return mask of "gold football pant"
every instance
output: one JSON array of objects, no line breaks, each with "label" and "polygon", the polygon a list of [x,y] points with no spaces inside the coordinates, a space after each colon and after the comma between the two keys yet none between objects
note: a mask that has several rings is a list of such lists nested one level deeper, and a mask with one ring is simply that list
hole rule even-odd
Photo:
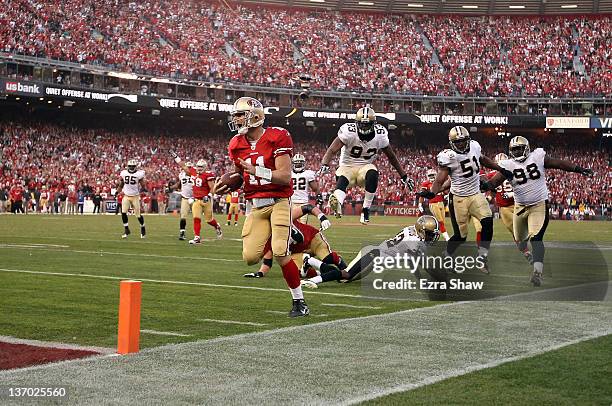
[{"label": "gold football pant", "polygon": [[377,171],[377,167],[372,164],[367,164],[360,166],[339,166],[335,173],[338,177],[342,176],[346,177],[349,181],[349,188],[354,186],[365,187],[365,178],[366,174],[369,170],[373,170]]},{"label": "gold football pant", "polygon": [[504,225],[513,236],[514,236],[513,222],[514,206],[509,206],[507,207],[499,207],[499,211],[501,220]]},{"label": "gold football pant", "polygon": [[190,211],[192,206],[189,202],[189,198],[181,197],[181,201],[180,216],[181,219],[186,219]]},{"label": "gold football pant", "polygon": [[291,218],[291,214],[290,203],[288,198],[277,199],[276,204],[260,208],[252,208],[244,223],[242,231],[243,249],[243,258],[249,266],[258,263],[263,256],[266,243],[270,238],[272,250],[274,256],[281,257],[289,255],[289,245]]},{"label": "gold football pant", "polygon": [[[308,249],[304,251],[317,259],[322,260],[331,254],[331,249],[327,241],[324,236],[318,232],[312,240]],[[296,253],[292,254],[292,258],[297,265],[301,266],[303,259],[303,253]]]},{"label": "gold football pant", "polygon": [[202,214],[204,217],[204,221],[208,222],[212,221],[213,217],[212,212],[212,201],[209,200],[205,202],[200,199],[196,199],[192,206],[193,218],[202,218]]},{"label": "gold football pant", "polygon": [[135,217],[139,217],[140,215],[140,196],[136,195],[137,196],[130,196],[124,195],[122,199],[122,208],[121,212],[124,214],[127,214],[131,206],[133,208]]},{"label": "gold football pant", "polygon": [[464,197],[451,194],[449,197],[451,217],[455,234],[458,230],[461,238],[466,238],[468,234],[468,228],[470,217],[474,217],[475,219],[474,223],[478,223],[477,232],[481,227],[480,220],[487,217],[492,217],[492,213],[485,197],[482,193],[477,193],[473,195]]},{"label": "gold football pant", "polygon": [[519,242],[523,242],[532,239],[541,240],[548,224],[548,212],[546,202],[541,202],[537,204],[529,206],[515,204],[513,220],[513,228],[515,239]]}]

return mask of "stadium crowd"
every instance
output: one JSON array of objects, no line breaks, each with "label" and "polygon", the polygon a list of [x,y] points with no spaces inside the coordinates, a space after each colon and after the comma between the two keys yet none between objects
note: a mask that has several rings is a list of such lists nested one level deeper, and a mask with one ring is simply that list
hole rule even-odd
[{"label": "stadium crowd", "polygon": [[[438,95],[506,96],[510,95],[551,96],[611,95],[612,91],[612,76],[610,48],[612,21],[609,16],[559,17],[484,17],[412,16],[323,12],[238,5],[232,7],[193,0],[95,2],[90,0],[0,0],[0,51],[37,56],[76,62],[106,65],[120,70],[217,82],[221,81],[285,87],[298,86],[297,75],[305,72],[313,77],[312,87],[317,89]],[[573,66],[575,54],[585,69]]]},{"label": "stadium crowd", "polygon": [[[211,170],[219,175],[232,169],[232,164],[227,157],[227,138],[186,136],[173,134],[156,135],[134,131],[114,131],[60,126],[53,124],[2,122],[0,126],[0,211],[6,209],[7,201],[21,201],[20,207],[25,211],[65,213],[81,213],[86,200],[92,200],[99,211],[101,201],[118,197],[119,172],[124,168],[128,159],[136,158],[146,173],[146,190],[143,195],[146,211],[163,212],[179,170],[168,151],[175,151],[186,160],[206,159]],[[593,168],[597,176],[587,180],[577,174],[549,171],[547,175],[551,194],[550,201],[554,208],[578,210],[579,206],[598,215],[612,215],[612,173],[607,152],[583,146],[570,145],[568,140],[551,136],[531,141],[535,146],[543,146],[551,156],[570,160],[582,166]],[[424,180],[426,169],[436,167],[435,156],[446,145],[428,144],[409,146],[397,141],[393,147],[403,167],[418,184]],[[398,177],[386,158],[382,157],[376,161],[380,174],[377,202],[382,205],[384,202],[415,205],[416,195],[401,187]],[[312,138],[306,139],[298,134],[295,138],[295,152],[307,156],[307,167],[317,171],[326,148],[325,144]],[[492,157],[503,149],[499,140],[491,137],[482,141],[485,153]],[[330,193],[336,184],[331,172],[318,179],[325,194]],[[347,202],[361,202],[364,192],[355,188],[349,191]]]}]

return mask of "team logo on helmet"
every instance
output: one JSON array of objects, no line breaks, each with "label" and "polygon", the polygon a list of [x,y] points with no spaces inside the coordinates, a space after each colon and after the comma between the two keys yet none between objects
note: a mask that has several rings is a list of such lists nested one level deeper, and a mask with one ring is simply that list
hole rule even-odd
[{"label": "team logo on helmet", "polygon": [[454,126],[449,132],[449,142],[451,149],[458,153],[465,154],[469,152],[470,148],[470,144],[471,138],[469,132],[465,127],[461,126]]},{"label": "team logo on helmet", "polygon": [[519,162],[526,160],[530,153],[530,146],[528,140],[524,137],[520,136],[516,136],[511,139],[509,146],[509,155],[515,160]]}]

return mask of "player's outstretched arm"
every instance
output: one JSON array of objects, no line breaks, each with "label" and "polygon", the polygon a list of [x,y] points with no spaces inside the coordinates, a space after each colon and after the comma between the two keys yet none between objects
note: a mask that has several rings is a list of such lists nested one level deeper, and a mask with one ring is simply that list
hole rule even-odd
[{"label": "player's outstretched arm", "polygon": [[401,178],[407,177],[407,176],[401,165],[394,152],[390,146],[388,146],[382,149],[383,152],[387,157],[390,163],[398,173],[399,174]]},{"label": "player's outstretched arm", "polygon": [[510,171],[505,169],[500,166],[493,160],[484,155],[481,155],[480,160],[481,165],[488,168],[496,170],[498,172],[503,174],[506,179],[511,180],[512,180],[514,174]]},{"label": "player's outstretched arm", "polygon": [[321,168],[319,169],[318,174],[326,173],[329,169],[329,165],[333,157],[345,144],[337,136],[332,142],[326,151],[323,157],[322,162]]},{"label": "player's outstretched arm", "polygon": [[176,163],[180,166],[183,171],[188,172],[188,168],[178,155],[177,153],[171,150],[170,149],[170,154],[174,159]]},{"label": "player's outstretched arm", "polygon": [[591,177],[594,173],[592,169],[588,168],[584,168],[578,165],[572,163],[568,161],[564,160],[545,157],[544,164],[545,168],[556,169],[560,169],[568,172],[572,172],[579,173],[585,176]]},{"label": "player's outstretched arm", "polygon": [[261,166],[255,166],[248,162],[240,158],[238,158],[240,164],[246,172],[260,178],[275,184],[284,185],[290,185],[292,181],[291,178],[291,158],[289,154],[284,154],[275,158],[275,170]]},{"label": "player's outstretched arm", "polygon": [[481,190],[486,191],[494,191],[497,187],[503,183],[505,179],[506,179],[502,173],[498,172],[489,180],[487,182],[486,180],[481,182]]}]

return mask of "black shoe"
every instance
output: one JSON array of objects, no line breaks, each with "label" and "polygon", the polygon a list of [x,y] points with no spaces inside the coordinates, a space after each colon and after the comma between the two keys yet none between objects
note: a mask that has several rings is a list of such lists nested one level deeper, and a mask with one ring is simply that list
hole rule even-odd
[{"label": "black shoe", "polygon": [[369,208],[363,208],[362,211],[362,213],[360,217],[360,222],[365,225],[365,224],[369,223]]},{"label": "black shoe", "polygon": [[308,316],[309,314],[309,309],[307,305],[303,299],[294,299],[292,309],[289,313],[289,317],[301,317]]},{"label": "black shoe", "polygon": [[185,232],[184,231],[180,231],[178,239],[182,241],[186,239],[185,234]]},{"label": "black shoe", "polygon": [[126,238],[131,234],[130,229],[126,227],[124,231],[124,234],[120,237],[124,239]]}]

